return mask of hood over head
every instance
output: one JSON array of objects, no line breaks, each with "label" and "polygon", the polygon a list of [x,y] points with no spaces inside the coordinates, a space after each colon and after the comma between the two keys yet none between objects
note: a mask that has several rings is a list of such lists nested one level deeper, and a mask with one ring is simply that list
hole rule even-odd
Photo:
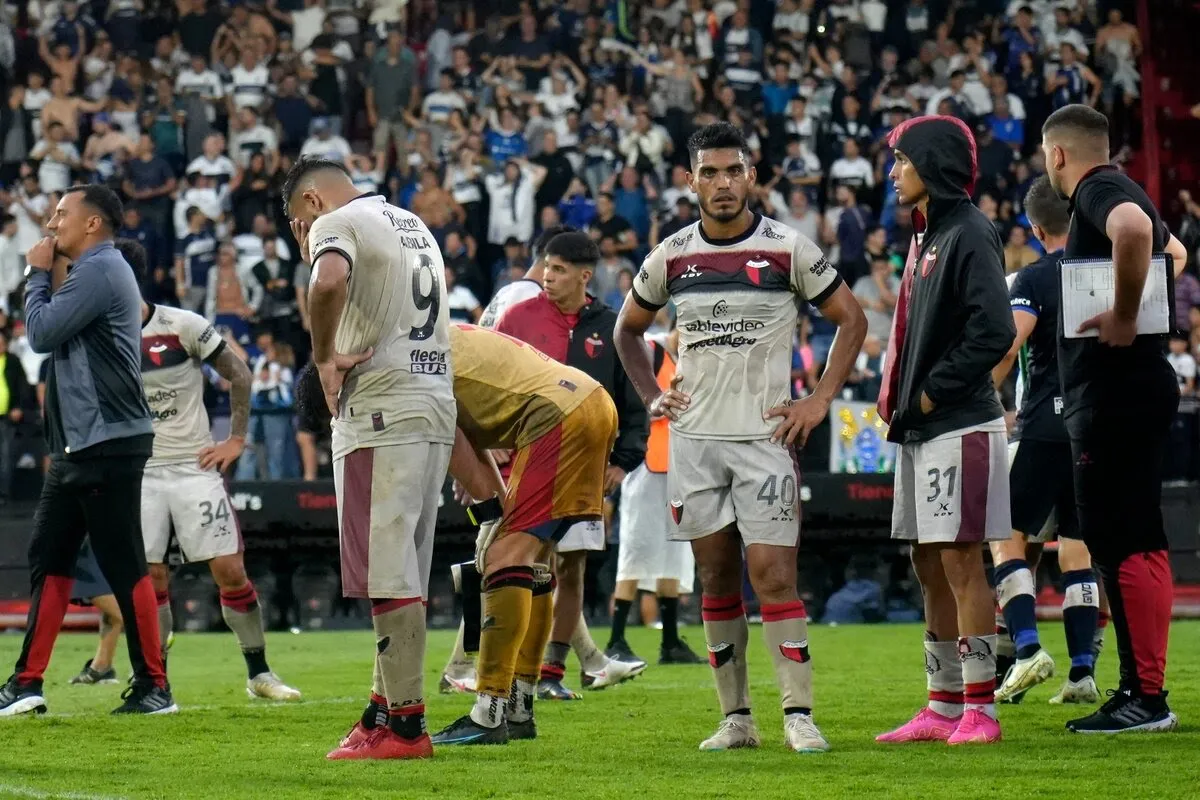
[{"label": "hood over head", "polygon": [[888,136],[888,145],[903,153],[914,166],[925,185],[931,200],[968,199],[973,192],[977,170],[977,152],[974,138],[966,124],[958,118],[947,116],[926,116],[907,120],[895,128]]}]

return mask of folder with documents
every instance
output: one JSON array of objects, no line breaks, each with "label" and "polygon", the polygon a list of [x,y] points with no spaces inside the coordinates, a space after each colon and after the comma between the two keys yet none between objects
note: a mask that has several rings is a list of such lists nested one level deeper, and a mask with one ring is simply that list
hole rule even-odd
[{"label": "folder with documents", "polygon": [[[1112,308],[1115,300],[1115,275],[1113,261],[1103,259],[1066,259],[1061,262],[1061,313],[1065,338],[1086,338],[1099,336],[1095,329],[1078,334],[1078,327],[1089,319]],[[1174,328],[1174,276],[1171,256],[1157,253],[1152,257],[1144,288],[1137,321],[1137,335],[1169,334]]]}]

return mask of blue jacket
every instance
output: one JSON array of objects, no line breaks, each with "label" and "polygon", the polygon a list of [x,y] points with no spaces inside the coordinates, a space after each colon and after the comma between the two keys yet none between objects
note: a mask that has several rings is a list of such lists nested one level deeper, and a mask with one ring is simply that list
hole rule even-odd
[{"label": "blue jacket", "polygon": [[134,272],[111,242],[105,242],[82,254],[57,292],[52,295],[50,273],[32,269],[25,291],[25,319],[27,339],[35,352],[52,355],[47,382],[46,414],[47,436],[52,456],[71,455],[104,441],[152,434],[150,411],[145,400],[140,371],[141,333],[141,298]]}]

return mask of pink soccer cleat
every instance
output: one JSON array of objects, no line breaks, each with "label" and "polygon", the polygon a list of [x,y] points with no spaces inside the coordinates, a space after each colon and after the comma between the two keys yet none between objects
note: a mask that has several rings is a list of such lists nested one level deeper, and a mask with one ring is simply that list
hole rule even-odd
[{"label": "pink soccer cleat", "polygon": [[998,720],[977,709],[969,709],[964,714],[956,729],[946,742],[950,745],[975,744],[989,744],[1001,741],[1002,733]]},{"label": "pink soccer cleat", "polygon": [[959,725],[959,719],[947,717],[937,713],[926,707],[921,710],[912,720],[892,731],[878,735],[876,741],[882,743],[903,743],[927,741],[946,741],[950,739]]}]

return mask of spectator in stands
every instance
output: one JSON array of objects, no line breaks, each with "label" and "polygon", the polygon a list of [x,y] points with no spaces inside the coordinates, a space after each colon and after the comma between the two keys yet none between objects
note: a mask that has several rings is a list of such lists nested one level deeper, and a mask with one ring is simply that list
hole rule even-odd
[{"label": "spectator in stands", "polygon": [[1176,275],[1175,282],[1176,321],[1178,329],[1185,333],[1189,333],[1192,327],[1190,311],[1193,307],[1200,306],[1200,282],[1193,273],[1186,269]]},{"label": "spectator in stands", "polygon": [[11,496],[13,473],[18,452],[14,449],[17,427],[22,421],[26,412],[32,408],[33,398],[25,372],[19,359],[9,353],[7,331],[0,327],[0,507],[7,504]]},{"label": "spectator in stands", "polygon": [[872,255],[869,274],[858,279],[852,287],[855,295],[864,309],[868,325],[868,335],[885,344],[890,336],[891,323],[900,289],[900,280],[892,268],[891,262],[886,253]]},{"label": "spectator in stands", "polygon": [[261,351],[252,366],[250,445],[245,452],[251,453],[248,459],[245,455],[238,461],[237,476],[239,480],[250,480],[260,474],[275,480],[289,476],[295,469],[286,462],[287,448],[294,435],[293,423],[294,401],[294,357],[290,347],[284,343],[276,342],[268,335],[260,337]]},{"label": "spectator in stands", "polygon": [[532,241],[536,213],[535,200],[536,194],[546,176],[545,168],[532,163],[517,155],[505,162],[502,174],[489,175],[484,179],[490,201],[488,232],[488,241],[494,245],[506,242],[510,237],[522,242]]},{"label": "spectator in stands", "polygon": [[457,280],[457,273],[447,265],[445,269],[445,283],[447,294],[447,303],[450,319],[470,323],[477,323],[482,315],[483,308],[475,294],[467,287],[459,284]]},{"label": "spectator in stands", "polygon": [[1028,232],[1024,227],[1017,225],[1011,228],[1004,250],[1004,257],[1006,272],[1013,273],[1038,260],[1039,255],[1028,242]]}]

